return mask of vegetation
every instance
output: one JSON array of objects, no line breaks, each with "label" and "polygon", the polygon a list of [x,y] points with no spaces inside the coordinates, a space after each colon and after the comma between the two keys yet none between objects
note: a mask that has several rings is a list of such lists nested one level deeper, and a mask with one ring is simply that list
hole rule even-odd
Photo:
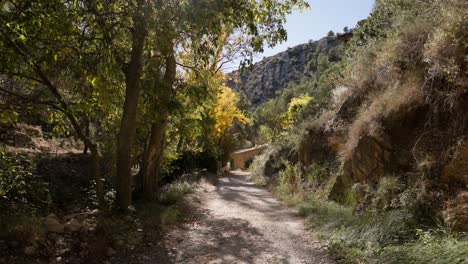
[{"label": "vegetation", "polygon": [[[9,125],[24,121],[30,116],[45,121],[40,124],[49,127],[64,137],[73,134],[86,145],[84,153],[90,150],[92,156],[97,198],[101,207],[106,208],[104,197],[105,193],[100,165],[102,154],[115,161],[115,185],[117,206],[125,211],[132,201],[131,167],[140,163],[144,196],[149,198],[153,197],[160,182],[160,171],[165,149],[171,145],[166,136],[169,131],[182,131],[176,135],[179,139],[178,153],[185,146],[211,144],[193,144],[182,136],[193,127],[175,127],[185,125],[205,126],[210,123],[215,133],[224,134],[234,119],[247,120],[235,110],[237,102],[227,88],[223,86],[218,73],[224,63],[228,62],[241,46],[248,62],[253,52],[261,51],[263,44],[273,45],[287,37],[283,27],[284,17],[294,8],[307,6],[303,1],[270,1],[262,3],[248,0],[244,1],[227,1],[216,4],[212,1],[174,1],[170,2],[152,1],[115,1],[110,4],[98,1],[40,1],[32,4],[28,1],[2,1],[1,26],[2,65],[0,69],[2,81],[2,123]],[[226,117],[216,109],[224,99],[229,100],[232,116]],[[181,111],[194,113],[189,124],[182,121],[176,122],[177,118],[188,118],[177,113]],[[211,151],[216,159],[221,160],[220,151],[201,147],[200,151]],[[202,104],[190,105],[190,100],[202,99]],[[218,146],[218,139],[204,136],[203,140],[212,140]],[[217,107],[214,103],[216,97],[220,99]],[[232,98],[221,98],[228,95]]]},{"label": "vegetation", "polygon": [[[65,215],[81,210],[91,214],[97,205],[103,217],[91,216],[99,222],[97,230],[105,234],[113,222],[128,231],[139,230],[136,226],[126,229],[120,216],[114,215],[115,211],[132,214],[136,204],[138,209],[163,218],[153,223],[172,223],[181,216],[178,202],[190,188],[182,183],[165,187],[186,171],[214,167],[215,173],[227,160],[227,155],[235,146],[236,126],[241,127],[249,120],[240,109],[238,96],[224,84],[226,80],[221,71],[226,63],[241,61],[244,66],[251,65],[253,53],[262,51],[264,45],[272,46],[286,39],[285,16],[295,10],[308,7],[306,1],[257,1],[253,0],[231,1],[185,1],[136,0],[132,1],[8,1],[0,1],[0,129],[1,133],[0,172],[0,190],[1,208],[7,208],[8,213],[1,215],[2,229],[7,217],[23,217],[23,212],[15,210],[16,206],[24,206],[27,214],[37,216],[40,222],[46,214],[55,213],[45,219],[60,229]],[[85,158],[79,172],[93,177],[74,178],[75,170],[68,167],[62,173],[57,170],[75,155],[64,152],[80,153],[80,147]],[[55,196],[55,192],[76,188],[70,191],[82,202],[83,206],[70,204]],[[22,123],[38,126],[41,135],[33,135],[20,129]],[[60,149],[61,166],[53,167],[51,148]],[[52,141],[57,138],[72,141],[71,146],[56,146]],[[29,237],[20,242],[37,248],[40,243]],[[36,162],[46,169],[41,176],[35,169]],[[133,198],[145,198],[147,205]],[[84,180],[86,184],[74,184],[79,180]],[[28,153],[22,158],[20,152]],[[33,211],[38,206],[41,210]]]},{"label": "vegetation", "polygon": [[[450,153],[450,148],[463,149],[466,143],[466,117],[460,116],[468,110],[463,106],[467,101],[466,70],[467,34],[466,11],[468,7],[464,1],[422,1],[378,0],[370,17],[360,22],[356,28],[344,30],[353,36],[336,46],[330,45],[320,46],[308,56],[308,63],[300,83],[290,83],[288,88],[256,109],[252,115],[253,125],[257,130],[256,141],[270,143],[270,151],[256,158],[251,167],[255,179],[263,185],[268,184],[277,197],[291,205],[297,206],[310,223],[328,243],[328,247],[341,263],[465,263],[468,257],[465,220],[458,218],[458,225],[447,218],[447,208],[456,197],[463,196],[465,182],[455,176],[447,181],[447,168],[453,166],[453,157],[442,153]],[[336,39],[345,39],[342,34],[330,32],[323,41],[332,42]],[[459,171],[466,171],[467,167],[457,167]]]},{"label": "vegetation", "polygon": [[[468,258],[467,186],[468,130],[468,3],[464,0],[377,0],[372,14],[352,29],[345,27],[342,33],[329,32],[322,40],[290,48],[279,57],[265,59],[258,65],[288,64],[288,71],[279,73],[283,79],[271,78],[275,94],[249,102],[249,92],[231,88],[233,74],[223,74],[225,65],[240,62],[240,78],[252,85],[254,78],[246,78],[255,54],[286,40],[285,19],[295,9],[308,8],[306,0],[201,0],[197,1],[181,0],[105,0],[3,0],[0,4],[0,250],[4,251],[3,240],[18,242],[6,247],[17,254],[19,243],[26,256],[40,255],[50,258],[74,249],[91,261],[97,255],[114,255],[116,246],[128,240],[132,251],[146,239],[153,243],[160,238],[160,226],[179,222],[188,210],[185,200],[202,174],[221,173],[235,148],[268,143],[268,149],[254,160],[251,167],[254,183],[269,187],[278,198],[290,205],[299,207],[301,213],[318,232],[340,263],[465,263]],[[65,249],[55,240],[75,241]],[[264,73],[254,67],[253,75]]]}]

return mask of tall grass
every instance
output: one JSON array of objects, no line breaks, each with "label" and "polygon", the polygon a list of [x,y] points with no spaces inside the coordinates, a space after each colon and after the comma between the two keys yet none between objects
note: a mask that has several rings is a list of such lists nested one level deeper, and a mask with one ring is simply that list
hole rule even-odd
[{"label": "tall grass", "polygon": [[403,263],[459,263],[468,264],[468,239],[462,235],[456,236],[445,227],[434,227],[430,230],[422,219],[420,202],[417,198],[418,190],[414,188],[408,188],[401,193],[401,185],[396,177],[390,177],[382,178],[377,187],[369,198],[368,210],[356,211],[357,200],[350,191],[348,201],[345,205],[328,200],[324,193],[329,191],[328,184],[334,178],[327,174],[325,168],[317,164],[312,165],[303,173],[297,165],[286,164],[286,169],[280,173],[280,180],[275,189],[275,195],[289,205],[295,205],[299,207],[299,212],[327,244],[330,252],[336,259],[338,263],[386,263],[390,264]]},{"label": "tall grass", "polygon": [[352,208],[319,198],[315,195],[310,195],[299,205],[301,214],[306,218],[308,223],[317,230],[322,239],[327,241],[330,252],[336,257],[339,263],[421,263],[468,263],[468,239],[462,236],[456,237],[443,227],[433,230],[425,230],[419,229],[418,222],[412,211],[404,209],[397,209],[385,212],[366,212],[358,213]]}]

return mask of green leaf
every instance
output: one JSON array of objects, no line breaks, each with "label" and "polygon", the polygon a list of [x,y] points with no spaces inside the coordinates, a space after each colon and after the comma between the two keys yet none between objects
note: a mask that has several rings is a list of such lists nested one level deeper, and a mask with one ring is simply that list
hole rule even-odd
[{"label": "green leaf", "polygon": [[21,34],[20,34],[19,38],[22,42],[26,42],[27,41],[27,37],[25,35]]}]

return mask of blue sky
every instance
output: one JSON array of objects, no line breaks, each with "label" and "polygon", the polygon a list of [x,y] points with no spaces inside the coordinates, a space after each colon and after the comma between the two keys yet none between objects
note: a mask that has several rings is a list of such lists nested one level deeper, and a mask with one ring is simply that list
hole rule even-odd
[{"label": "blue sky", "polygon": [[256,56],[258,61],[263,57],[270,56],[285,50],[289,47],[304,43],[310,40],[317,40],[325,36],[331,29],[335,32],[342,32],[345,26],[351,28],[355,26],[359,20],[366,18],[370,13],[374,4],[375,0],[308,0],[311,8],[302,12],[295,12],[288,16],[286,26],[288,34],[288,40],[272,48],[265,47],[265,52]]}]

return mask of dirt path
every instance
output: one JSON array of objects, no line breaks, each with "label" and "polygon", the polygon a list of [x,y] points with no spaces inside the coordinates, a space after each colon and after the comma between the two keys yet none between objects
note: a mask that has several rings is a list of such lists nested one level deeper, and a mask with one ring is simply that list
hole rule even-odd
[{"label": "dirt path", "polygon": [[333,263],[323,250],[318,242],[313,240],[310,233],[306,230],[302,219],[289,209],[274,199],[270,193],[250,182],[248,173],[234,172],[227,177],[222,179],[216,187],[210,185],[196,195],[195,200],[200,203],[201,210],[195,220],[189,223],[181,230],[174,230],[167,235],[168,245],[172,253],[172,262],[177,263],[290,263]]}]

